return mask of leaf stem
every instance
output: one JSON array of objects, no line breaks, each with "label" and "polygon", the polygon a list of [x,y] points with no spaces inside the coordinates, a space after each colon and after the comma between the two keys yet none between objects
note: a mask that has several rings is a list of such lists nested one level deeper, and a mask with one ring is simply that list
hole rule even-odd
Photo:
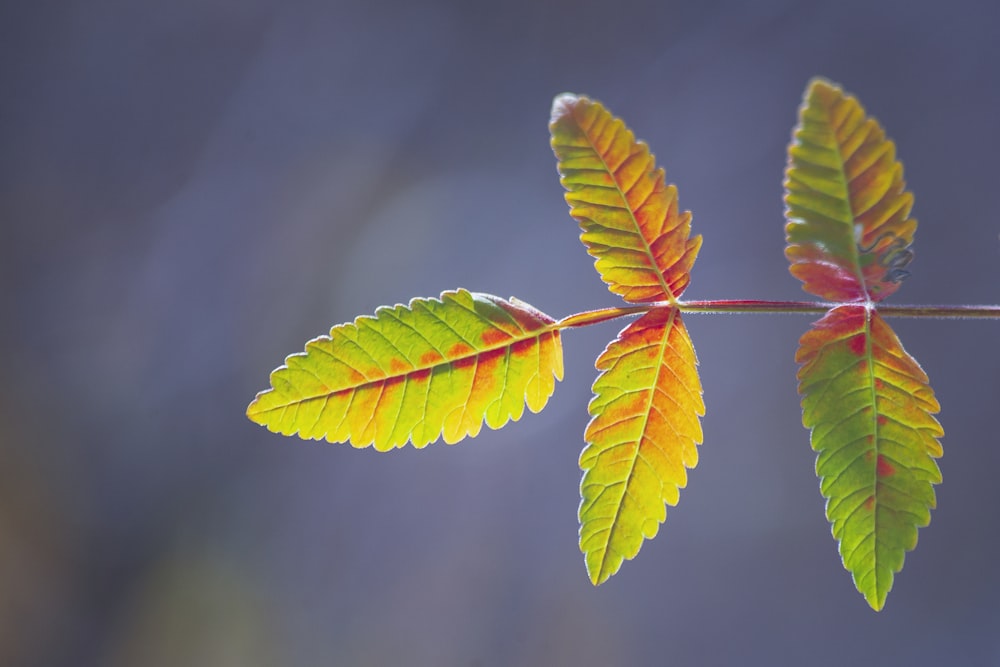
[{"label": "leaf stem", "polygon": [[[712,313],[822,314],[839,305],[862,305],[854,304],[822,302],[748,300],[681,301],[678,306],[682,312]],[[869,304],[871,308],[876,309],[883,317],[929,318],[936,319],[1000,319],[1000,305],[887,305]]]},{"label": "leaf stem", "polygon": [[671,307],[668,302],[660,302],[628,307],[616,307],[587,311],[568,316],[558,321],[553,327],[558,329],[588,326],[635,314],[645,313],[658,307]]},{"label": "leaf stem", "polygon": [[[839,305],[862,305],[826,302],[751,300],[701,300],[697,301],[680,301],[676,305],[681,312],[708,314],[822,314]],[[894,306],[869,304],[885,317],[927,318],[934,319],[1000,319],[1000,305],[900,305]],[[674,307],[667,301],[631,306],[606,308],[574,314],[559,320],[554,327],[558,329],[588,326],[632,315],[645,313],[656,308]]]},{"label": "leaf stem", "polygon": [[878,312],[884,316],[907,317],[915,318],[919,317],[941,319],[1000,319],[1000,306],[996,305],[902,305],[878,307]]},{"label": "leaf stem", "polygon": [[822,314],[838,304],[832,303],[800,301],[737,300],[706,300],[704,301],[682,301],[679,305],[682,312],[704,313],[709,314],[738,313],[782,314]]}]

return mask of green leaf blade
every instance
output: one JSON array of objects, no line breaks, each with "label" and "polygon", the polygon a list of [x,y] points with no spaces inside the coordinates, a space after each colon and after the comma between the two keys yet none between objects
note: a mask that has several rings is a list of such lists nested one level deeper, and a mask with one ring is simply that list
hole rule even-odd
[{"label": "green leaf blade", "polygon": [[582,232],[581,239],[595,260],[595,267],[611,291],[631,303],[663,301],[675,303],[690,281],[690,271],[701,245],[701,236],[689,238],[691,213],[678,211],[676,187],[666,185],[663,170],[656,168],[654,158],[644,142],[638,141],[622,120],[611,115],[600,103],[581,96],[563,94],[554,99],[550,125],[551,143],[572,216],[579,222]]},{"label": "green leaf blade", "polygon": [[594,385],[595,396],[588,407],[592,417],[584,435],[588,443],[581,455],[580,545],[591,581],[597,586],[618,571],[623,561],[636,557],[644,539],[653,539],[666,517],[665,504],[677,505],[680,489],[687,485],[686,469],[695,467],[698,460],[697,445],[703,441],[699,417],[705,412],[695,351],[677,308],[657,308],[627,326],[599,357],[596,364],[601,373]]},{"label": "green leaf blade", "polygon": [[461,290],[443,293],[440,299],[412,299],[409,305],[378,308],[374,317],[358,317],[354,322],[333,327],[329,334],[307,342],[305,352],[288,356],[286,363],[271,374],[271,388],[258,394],[248,408],[246,416],[270,430],[307,439],[322,439],[385,451],[411,442],[419,449],[442,437],[449,445],[479,433],[483,423],[495,430],[522,417],[525,405],[533,412],[542,410],[563,375],[561,337],[553,319],[522,302]]},{"label": "green leaf blade", "polygon": [[895,147],[875,120],[867,117],[858,101],[833,84],[817,79],[809,85],[789,150],[785,186],[787,254],[791,273],[803,282],[803,289],[824,299],[840,302],[879,302],[895,292],[908,274],[905,269],[913,255],[910,249],[917,224],[909,215],[914,199],[905,189],[902,164],[895,159]]},{"label": "green leaf blade", "polygon": [[826,511],[846,569],[851,572],[857,588],[876,611],[883,607],[895,575],[903,566],[905,552],[915,548],[918,528],[928,525],[936,501],[933,486],[942,480],[936,460],[943,454],[939,439],[944,433],[934,416],[940,407],[919,364],[906,352],[893,331],[873,308],[846,305],[833,308],[802,337],[796,359],[800,363],[798,391],[802,394],[803,424],[811,430],[812,447],[817,451],[816,471],[821,480],[820,491],[827,500]]}]

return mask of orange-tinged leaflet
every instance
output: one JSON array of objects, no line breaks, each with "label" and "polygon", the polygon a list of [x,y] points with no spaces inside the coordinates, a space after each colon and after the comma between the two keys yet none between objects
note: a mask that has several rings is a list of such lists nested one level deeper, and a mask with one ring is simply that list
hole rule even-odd
[{"label": "orange-tinged leaflet", "polygon": [[580,545],[592,583],[599,584],[618,571],[624,559],[632,559],[638,552],[644,539],[652,539],[666,516],[665,504],[675,505],[687,480],[686,469],[696,466],[698,458],[697,445],[703,441],[699,417],[705,414],[693,345],[676,308],[656,308],[626,327],[598,358],[596,365],[601,372],[593,387],[595,395],[588,407],[592,417],[584,435],[588,443],[580,457],[581,468]]},{"label": "orange-tinged leaflet", "polygon": [[595,259],[595,266],[610,290],[631,303],[676,301],[690,281],[689,273],[701,244],[701,237],[689,238],[691,212],[679,212],[676,187],[666,185],[663,170],[655,167],[654,158],[645,143],[639,142],[621,120],[613,116],[600,104],[585,97],[563,94],[554,100],[550,125],[551,142],[572,216],[578,221],[583,231],[581,239]]}]

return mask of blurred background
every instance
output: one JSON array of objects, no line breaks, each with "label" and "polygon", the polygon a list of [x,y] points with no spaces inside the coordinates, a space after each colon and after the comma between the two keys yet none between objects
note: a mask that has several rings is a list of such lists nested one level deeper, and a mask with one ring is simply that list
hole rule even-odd
[{"label": "blurred background", "polygon": [[782,179],[786,147],[806,81],[819,74],[845,85],[896,139],[920,222],[911,277],[893,303],[999,303],[1000,281],[997,198],[1000,91],[997,4],[982,2],[545,2],[181,0],[168,3],[68,0],[4,4],[0,10],[0,624],[0,665],[149,665],[693,665],[1000,664],[1000,448],[997,439],[1000,322],[893,320],[899,336],[932,377],[947,434],[938,506],[880,615],[871,611],[842,568],[826,521],[796,392],[794,349],[809,317],[691,316],[685,319],[699,353],[707,407],[701,461],[656,539],[600,589],[589,584],[577,545],[578,458],[596,357],[621,323],[566,333],[566,377],[544,412],[452,447],[441,444],[389,453],[282,438],[248,422],[243,411],[275,366],[307,340],[376,307],[460,287],[520,298],[555,316],[617,304],[595,273],[562,197],[546,130],[552,96],[567,90],[599,98],[649,142],[705,241],[687,298],[805,299],[784,258]]}]

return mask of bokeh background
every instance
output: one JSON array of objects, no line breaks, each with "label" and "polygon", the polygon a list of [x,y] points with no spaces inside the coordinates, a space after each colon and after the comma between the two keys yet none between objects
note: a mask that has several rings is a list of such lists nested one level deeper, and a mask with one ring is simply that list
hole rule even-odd
[{"label": "bokeh background", "polygon": [[938,508],[880,615],[870,610],[842,568],[827,525],[796,393],[794,350],[808,317],[694,316],[686,319],[700,356],[707,410],[700,464],[657,538],[605,586],[590,585],[577,546],[578,458],[596,357],[620,323],[569,332],[565,337],[566,377],[544,412],[462,444],[388,453],[281,438],[245,420],[244,408],[282,359],[330,326],[391,304],[461,286],[525,300],[555,316],[617,303],[595,274],[563,201],[546,132],[551,98],[566,89],[598,97],[649,141],[705,240],[688,298],[804,298],[783,257],[782,178],[786,147],[804,86],[817,73],[846,85],[897,141],[920,222],[912,276],[894,303],[997,303],[1000,299],[997,187],[1000,146],[1000,9],[988,2],[707,2],[449,1],[64,0],[0,6],[0,663],[5,666],[344,665],[683,665],[1000,664],[1000,451],[997,435],[1000,364],[997,322],[894,320],[898,334],[932,377],[947,433]]}]

